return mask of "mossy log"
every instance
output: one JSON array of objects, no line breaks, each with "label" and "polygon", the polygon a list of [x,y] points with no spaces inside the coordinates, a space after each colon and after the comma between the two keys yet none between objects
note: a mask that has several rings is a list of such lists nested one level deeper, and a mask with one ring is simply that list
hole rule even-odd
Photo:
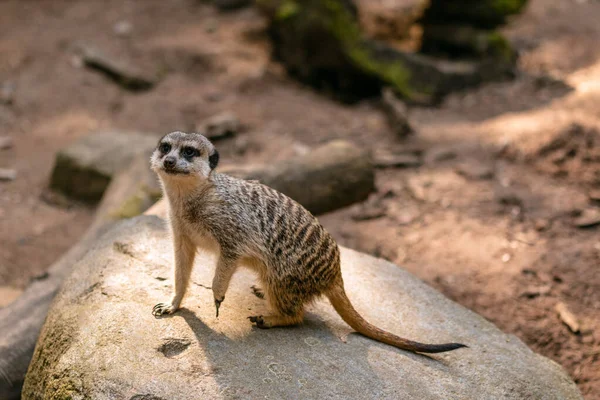
[{"label": "mossy log", "polygon": [[458,57],[467,56],[482,58],[494,58],[509,64],[514,62],[517,56],[515,51],[507,40],[501,33],[496,30],[488,30],[476,28],[468,25],[440,24],[429,24],[424,25],[421,51],[430,54],[444,54]]},{"label": "mossy log", "polygon": [[[390,87],[407,102],[432,104],[451,91],[478,84],[482,81],[481,65],[477,63],[455,63],[400,51],[382,43],[366,39],[360,30],[355,6],[351,0],[258,0],[257,4],[264,10],[270,21],[269,32],[273,42],[274,57],[281,61],[291,75],[308,84],[331,94],[342,101],[351,102],[365,98],[379,96],[382,87]],[[504,77],[513,67],[512,62],[498,75]]]},{"label": "mossy log", "polygon": [[434,23],[462,23],[485,29],[493,29],[500,25],[504,24],[509,16],[520,13],[526,5],[527,0],[431,0],[430,6],[426,11],[423,17],[423,21]]}]

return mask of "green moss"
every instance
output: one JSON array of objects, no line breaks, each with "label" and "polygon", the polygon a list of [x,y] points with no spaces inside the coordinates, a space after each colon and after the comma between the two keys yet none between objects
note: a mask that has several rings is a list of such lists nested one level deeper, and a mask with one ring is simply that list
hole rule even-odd
[{"label": "green moss", "polygon": [[411,93],[409,87],[410,73],[400,61],[378,61],[364,45],[363,39],[357,22],[353,15],[339,1],[333,0],[324,0],[323,3],[327,11],[328,17],[326,24],[331,31],[340,42],[346,54],[358,68],[372,75],[376,76],[390,85],[403,96],[410,97]]},{"label": "green moss", "polygon": [[512,62],[515,57],[515,53],[507,39],[500,33],[496,31],[494,31],[488,34],[487,38],[489,45],[490,53],[495,56],[497,56],[506,62]]},{"label": "green moss", "polygon": [[47,388],[46,393],[45,399],[52,400],[71,400],[75,397],[79,397],[80,391],[74,382],[64,377],[56,377],[56,379],[51,381]]},{"label": "green moss", "polygon": [[275,18],[278,20],[285,20],[290,18],[298,14],[300,8],[296,2],[292,0],[285,0],[277,9]]},{"label": "green moss", "polygon": [[509,15],[519,13],[526,4],[527,0],[494,0],[492,4],[493,9],[499,14],[504,15]]},{"label": "green moss", "polygon": [[110,217],[117,219],[124,219],[133,217],[141,214],[144,201],[144,197],[142,193],[137,193],[124,200],[119,208],[110,213]]},{"label": "green moss", "polygon": [[58,317],[50,313],[42,330],[28,370],[23,389],[22,398],[31,399],[58,399],[62,400],[72,399],[74,395],[79,393],[76,383],[68,376],[69,372],[59,366],[61,358],[68,350],[75,339],[77,332],[73,330],[75,317],[65,315]]},{"label": "green moss", "polygon": [[371,74],[379,77],[394,88],[397,92],[403,96],[410,98],[412,94],[412,92],[409,87],[410,83],[410,73],[401,62],[382,62],[378,61],[372,57],[367,49],[357,46],[349,51],[349,55],[358,67]]},{"label": "green moss", "polygon": [[161,192],[150,188],[142,184],[134,194],[122,202],[121,206],[109,213],[109,217],[116,219],[123,219],[135,217],[141,214],[152,204],[159,200],[161,196]]}]

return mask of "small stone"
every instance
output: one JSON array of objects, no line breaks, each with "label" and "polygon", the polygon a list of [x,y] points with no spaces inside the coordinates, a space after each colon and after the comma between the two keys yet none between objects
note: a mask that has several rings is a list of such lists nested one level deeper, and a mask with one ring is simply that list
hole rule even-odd
[{"label": "small stone", "polygon": [[575,226],[579,228],[588,228],[593,227],[600,224],[600,209],[590,208],[584,210],[579,217],[577,217],[574,221]]},{"label": "small stone", "polygon": [[600,190],[598,189],[594,190],[591,190],[588,194],[590,200],[594,202],[600,202]]},{"label": "small stone", "polygon": [[384,88],[382,91],[382,106],[391,127],[398,136],[405,137],[414,131],[408,120],[408,113],[407,108],[404,102],[397,98],[392,89],[388,88]]},{"label": "small stone", "polygon": [[580,333],[580,325],[575,315],[570,311],[565,303],[560,302],[556,304],[555,309],[559,316],[562,322],[574,333]]},{"label": "small stone", "polygon": [[550,221],[549,221],[545,219],[536,219],[534,222],[534,227],[536,231],[543,231],[547,230],[550,226]]},{"label": "small stone", "polygon": [[47,204],[53,206],[61,208],[68,209],[74,206],[75,202],[71,199],[70,199],[65,195],[61,193],[46,188],[41,194],[40,198]]},{"label": "small stone", "polygon": [[418,211],[419,210],[412,210],[408,209],[410,210],[401,211],[398,215],[396,220],[399,225],[408,225],[412,223],[418,219],[420,215]]},{"label": "small stone", "polygon": [[452,160],[457,158],[457,154],[456,150],[450,147],[444,146],[442,147],[437,147],[430,150],[425,154],[425,159],[427,163],[432,163],[445,161]]},{"label": "small stone", "polygon": [[84,65],[91,69],[101,72],[109,78],[124,88],[133,91],[141,91],[150,89],[156,84],[157,79],[153,74],[147,73],[140,68],[134,65],[125,63],[121,60],[104,54],[98,49],[89,45],[80,44],[77,50]]},{"label": "small stone", "polygon": [[209,140],[217,140],[222,139],[236,135],[238,132],[240,127],[240,123],[237,115],[232,112],[227,111],[209,118],[201,123],[197,129],[200,132],[206,136]]},{"label": "small stone", "polygon": [[211,19],[205,23],[204,28],[205,32],[209,33],[213,33],[217,31],[219,27],[218,21],[214,20]]},{"label": "small stone", "polygon": [[0,181],[12,181],[16,179],[17,174],[16,170],[12,169],[10,169],[0,168]]},{"label": "small stone", "polygon": [[414,177],[409,179],[406,186],[409,192],[414,198],[418,200],[425,201],[427,198],[425,189],[425,185],[419,180]]},{"label": "small stone", "polygon": [[374,156],[374,164],[376,168],[390,168],[417,167],[422,164],[421,158],[413,154],[404,153],[398,154],[381,153],[377,154],[377,152]]},{"label": "small stone", "polygon": [[118,22],[114,24],[113,28],[113,32],[118,36],[122,37],[129,36],[132,31],[133,27],[133,25],[128,21],[124,20]]},{"label": "small stone", "polygon": [[523,201],[516,191],[509,188],[500,187],[496,192],[495,195],[498,202],[502,204],[507,206],[511,206],[522,207],[523,205]]},{"label": "small stone", "polygon": [[4,150],[12,148],[13,144],[13,140],[11,137],[7,136],[0,136],[0,150]]},{"label": "small stone", "polygon": [[296,155],[301,156],[308,154],[311,151],[310,147],[302,143],[296,142],[292,145],[293,150]]},{"label": "small stone", "polygon": [[526,297],[531,299],[532,298],[549,294],[551,290],[551,286],[549,285],[545,285],[541,286],[530,286],[525,289],[521,294],[521,296]]},{"label": "small stone", "polygon": [[225,97],[223,93],[216,91],[212,91],[207,93],[202,97],[208,102],[217,102],[222,101]]},{"label": "small stone", "polygon": [[16,90],[16,85],[12,82],[5,82],[0,85],[0,104],[3,104],[10,105],[14,103],[14,97]]},{"label": "small stone", "polygon": [[483,180],[491,179],[494,175],[494,171],[493,167],[489,164],[485,163],[473,162],[467,162],[460,164],[456,171],[458,174],[470,179],[474,179]]},{"label": "small stone", "polygon": [[590,345],[594,343],[595,341],[595,340],[593,336],[588,334],[588,335],[583,336],[581,339],[581,343],[583,344]]},{"label": "small stone", "polygon": [[385,216],[387,209],[384,204],[382,204],[380,197],[376,195],[372,195],[367,201],[359,205],[352,214],[351,218],[356,221],[360,221],[376,219]]},{"label": "small stone", "polygon": [[352,215],[352,219],[356,221],[362,221],[376,219],[385,216],[386,212],[385,207],[381,206],[375,207],[361,207]]}]

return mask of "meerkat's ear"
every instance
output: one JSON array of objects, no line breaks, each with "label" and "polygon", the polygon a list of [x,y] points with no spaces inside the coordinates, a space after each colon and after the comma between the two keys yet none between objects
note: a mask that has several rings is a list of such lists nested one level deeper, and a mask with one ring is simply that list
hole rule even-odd
[{"label": "meerkat's ear", "polygon": [[219,160],[219,154],[217,150],[215,148],[214,151],[209,157],[209,166],[211,169],[212,170],[216,168],[218,164]]}]

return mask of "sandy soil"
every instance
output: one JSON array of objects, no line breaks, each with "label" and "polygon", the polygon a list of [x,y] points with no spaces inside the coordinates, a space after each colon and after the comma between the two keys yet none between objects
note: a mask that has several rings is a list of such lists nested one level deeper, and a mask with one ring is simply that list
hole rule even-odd
[{"label": "sandy soil", "polygon": [[[353,219],[363,205],[354,206],[319,218],[341,243],[397,262],[456,301],[480,313],[507,332],[514,333],[535,350],[563,364],[589,400],[600,396],[600,228],[581,229],[574,225],[582,210],[599,208],[588,195],[600,187],[599,123],[600,77],[600,3],[592,1],[532,0],[527,12],[513,20],[505,31],[521,52],[521,72],[513,82],[497,83],[450,96],[439,108],[413,108],[410,115],[417,134],[405,141],[394,136],[376,103],[369,101],[351,106],[340,105],[287,78],[279,66],[268,61],[269,48],[262,19],[251,9],[223,15],[201,1],[28,1],[7,0],[0,5],[0,84],[15,85],[13,104],[0,103],[0,134],[12,137],[15,147],[0,151],[0,168],[14,168],[19,172],[16,181],[0,183],[0,307],[43,271],[82,235],[92,218],[93,210],[83,205],[56,203],[46,189],[55,151],[94,129],[124,129],[154,132],[192,129],[204,118],[227,109],[237,113],[246,129],[242,134],[219,144],[223,160],[231,163],[258,162],[288,157],[335,138],[345,138],[375,151],[414,152],[425,160],[420,168],[378,170],[377,192],[367,205],[386,208],[385,216],[361,222]],[[162,72],[162,81],[151,91],[132,94],[77,63],[72,47],[81,42],[93,44],[111,55],[133,62],[150,72]],[[575,335],[559,320],[554,306],[563,301],[581,323],[581,332]],[[129,23],[132,30],[124,35],[116,32]]]}]

